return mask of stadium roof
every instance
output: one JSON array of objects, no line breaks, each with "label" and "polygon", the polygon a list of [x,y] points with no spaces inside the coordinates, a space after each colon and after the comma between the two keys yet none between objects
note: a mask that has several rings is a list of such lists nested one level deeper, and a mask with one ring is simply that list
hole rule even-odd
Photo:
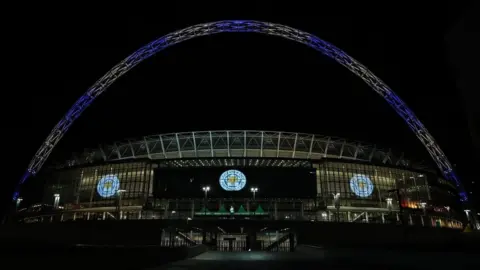
[{"label": "stadium roof", "polygon": [[154,160],[192,158],[275,158],[308,159],[318,160],[326,158],[333,159],[359,161],[404,167],[412,167],[410,161],[404,158],[403,154],[396,155],[389,149],[379,149],[375,145],[328,136],[311,134],[271,131],[233,130],[201,131],[174,133],[145,136],[141,138],[120,141],[107,145],[102,145],[95,149],[85,149],[83,153],[77,154],[60,167],[67,167],[125,160],[146,159]]}]

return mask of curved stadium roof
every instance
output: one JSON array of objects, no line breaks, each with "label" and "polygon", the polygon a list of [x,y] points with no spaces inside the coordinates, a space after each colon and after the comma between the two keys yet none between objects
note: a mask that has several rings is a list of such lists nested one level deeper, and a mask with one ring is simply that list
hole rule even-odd
[{"label": "curved stadium roof", "polygon": [[236,157],[243,158],[275,158],[312,159],[316,160],[326,158],[344,160],[351,160],[405,167],[411,167],[410,161],[405,159],[402,155],[394,155],[391,150],[379,149],[372,145],[360,142],[327,136],[311,134],[271,131],[233,130],[223,130],[221,131],[201,131],[174,133],[145,136],[141,138],[126,140],[107,145],[102,145],[95,149],[89,149],[67,161],[66,167],[123,160],[148,159],[166,159]]}]

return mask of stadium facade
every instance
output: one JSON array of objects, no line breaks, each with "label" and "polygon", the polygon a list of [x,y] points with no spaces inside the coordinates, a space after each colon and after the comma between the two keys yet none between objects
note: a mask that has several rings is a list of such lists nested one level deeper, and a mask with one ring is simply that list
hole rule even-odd
[{"label": "stadium facade", "polygon": [[363,143],[332,137],[309,134],[268,131],[201,131],[155,135],[102,146],[98,149],[88,150],[59,166],[45,170],[40,177],[46,180],[43,203],[24,211],[24,222],[52,222],[82,220],[173,219],[244,219],[303,220],[325,222],[402,223],[414,226],[462,228],[465,221],[456,187],[432,170],[415,166],[403,156]]}]

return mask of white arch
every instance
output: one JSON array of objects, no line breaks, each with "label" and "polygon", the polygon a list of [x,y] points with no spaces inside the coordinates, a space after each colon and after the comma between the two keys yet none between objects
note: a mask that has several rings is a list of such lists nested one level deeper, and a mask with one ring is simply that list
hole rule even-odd
[{"label": "white arch", "polygon": [[384,83],[363,65],[333,45],[313,35],[290,27],[272,23],[256,21],[229,20],[195,25],[166,35],[142,47],[115,66],[101,78],[80,97],[67,113],[52,130],[33,158],[14,195],[14,200],[19,194],[19,188],[30,176],[38,172],[54,148],[72,124],[88,106],[92,102],[120,77],[141,62],[146,59],[164,49],[175,44],[197,37],[226,32],[251,32],[283,37],[306,45],[331,58],[348,69],[359,77],[365,82],[377,93],[383,97],[412,130],[428,151],[445,177],[454,182],[460,192],[462,200],[467,200],[466,194],[460,182],[454,173],[451,165],[443,152],[428,131],[401,99]]}]

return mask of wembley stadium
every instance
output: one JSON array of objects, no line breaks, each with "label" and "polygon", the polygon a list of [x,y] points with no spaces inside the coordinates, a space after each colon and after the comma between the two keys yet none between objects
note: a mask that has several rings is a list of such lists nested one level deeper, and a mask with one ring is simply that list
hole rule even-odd
[{"label": "wembley stadium", "polygon": [[432,169],[417,166],[404,155],[363,143],[333,137],[310,134],[270,131],[235,130],[231,131],[201,131],[154,135],[103,145],[96,149],[90,149],[58,165],[46,169],[37,177],[45,182],[43,202],[18,211],[24,223],[108,220],[218,220],[222,219],[251,220],[277,220],[351,223],[402,224],[414,226],[461,229],[466,222],[456,187]]}]

